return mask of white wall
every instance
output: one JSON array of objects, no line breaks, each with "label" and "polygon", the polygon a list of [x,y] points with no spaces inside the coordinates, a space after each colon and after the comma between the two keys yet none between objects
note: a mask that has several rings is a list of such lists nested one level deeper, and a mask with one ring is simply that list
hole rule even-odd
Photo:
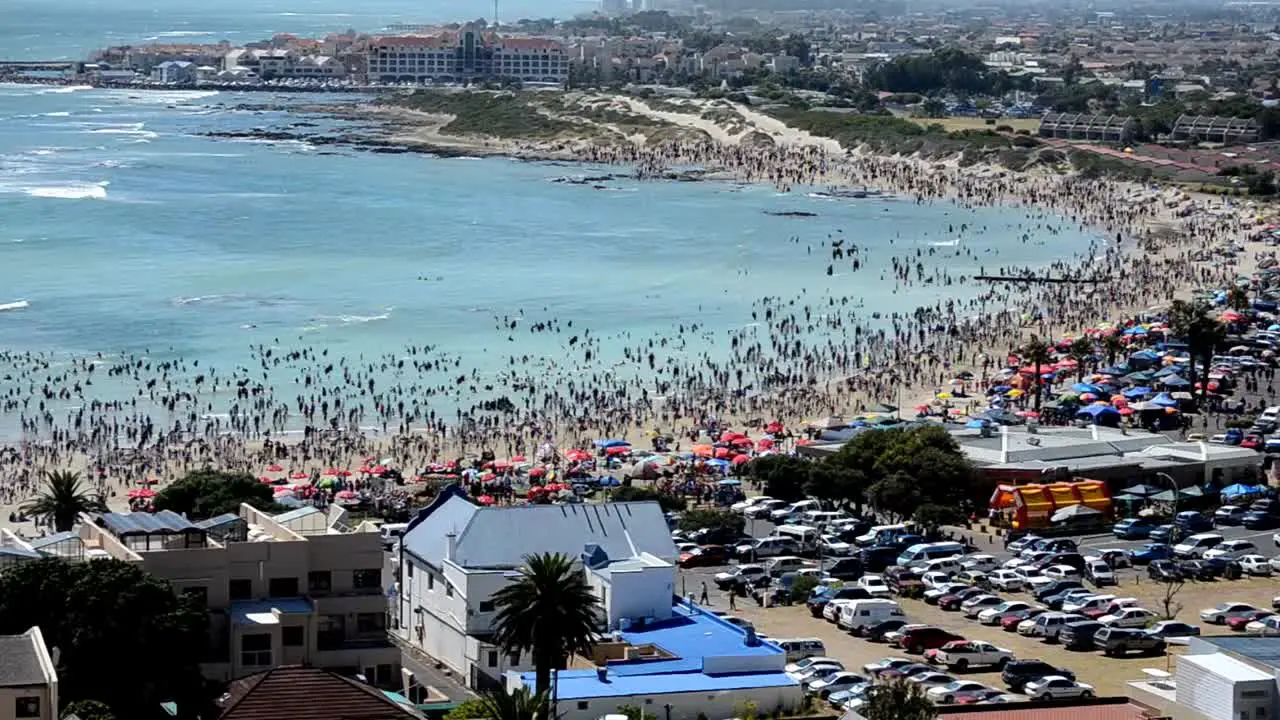
[{"label": "white wall", "polygon": [[644,567],[633,570],[611,571],[606,577],[588,570],[588,583],[599,596],[608,617],[609,630],[617,629],[620,618],[648,618],[665,619],[671,616],[672,597],[674,588],[674,566],[667,565],[658,567]]},{"label": "white wall", "polygon": [[746,703],[754,703],[760,716],[770,715],[776,707],[782,706],[784,712],[801,706],[804,694],[798,684],[790,687],[746,689],[709,693],[689,693],[643,696],[623,696],[612,698],[595,698],[584,701],[562,699],[558,701],[557,711],[559,720],[596,720],[605,714],[616,713],[619,706],[632,705],[640,707],[647,714],[652,714],[659,720],[667,720],[667,705],[671,705],[670,720],[695,720],[700,713],[709,718],[724,718],[743,717]]},{"label": "white wall", "polygon": [[52,696],[48,687],[19,688],[0,688],[0,720],[16,720],[16,699],[35,696],[40,698],[40,720],[56,720],[57,716],[56,707],[57,700]]}]

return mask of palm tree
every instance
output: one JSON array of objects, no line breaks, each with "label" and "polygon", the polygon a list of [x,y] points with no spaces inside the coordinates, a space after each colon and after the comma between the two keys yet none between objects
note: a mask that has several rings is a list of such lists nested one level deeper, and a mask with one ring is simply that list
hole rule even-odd
[{"label": "palm tree", "polygon": [[80,477],[78,473],[59,471],[51,471],[45,473],[45,489],[38,497],[23,504],[20,509],[24,514],[45,520],[53,525],[56,532],[71,530],[81,514],[95,512],[107,512],[107,507],[99,495],[91,495],[81,489]]},{"label": "palm tree", "polygon": [[549,707],[546,693],[533,693],[526,687],[522,687],[509,694],[501,690],[486,692],[481,695],[480,702],[485,720],[534,720],[544,714]]},{"label": "palm tree", "polygon": [[937,716],[937,707],[927,696],[923,685],[901,679],[873,688],[869,695],[867,703],[857,711],[867,720],[934,720]]},{"label": "palm tree", "polygon": [[1094,346],[1092,341],[1086,337],[1082,337],[1073,341],[1067,349],[1067,356],[1076,362],[1077,366],[1077,376],[1078,380],[1082,380],[1086,371],[1086,365],[1092,362],[1094,358]]},{"label": "palm tree", "polygon": [[510,653],[531,652],[535,669],[535,689],[538,694],[548,694],[551,684],[551,671],[563,667],[571,653],[590,653],[594,645],[601,615],[599,601],[589,588],[582,571],[568,555],[544,553],[527,556],[519,578],[494,594],[493,599],[497,612],[494,623],[496,643]]},{"label": "palm tree", "polygon": [[1035,411],[1040,409],[1043,393],[1041,385],[1041,370],[1043,365],[1052,361],[1048,345],[1037,337],[1033,335],[1029,341],[1021,348],[1020,352],[1024,361],[1029,363],[1033,366],[1035,376],[1033,381],[1034,403]]},{"label": "palm tree", "polygon": [[[1187,343],[1190,360],[1187,379],[1194,385],[1197,379],[1197,359],[1201,360],[1201,367],[1207,369],[1216,348],[1225,341],[1226,331],[1217,320],[1209,315],[1210,309],[1206,303],[1199,301],[1192,303],[1176,299],[1171,305],[1168,316],[1170,327],[1174,334]],[[1200,389],[1200,406],[1204,407],[1207,397],[1208,380],[1206,376]]]}]

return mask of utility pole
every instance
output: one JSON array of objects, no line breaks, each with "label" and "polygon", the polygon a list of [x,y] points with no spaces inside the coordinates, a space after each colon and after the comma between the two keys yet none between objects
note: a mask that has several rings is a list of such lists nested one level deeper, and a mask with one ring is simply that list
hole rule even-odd
[{"label": "utility pole", "polygon": [[494,0],[493,23],[496,29],[499,23],[499,15],[498,8],[499,0]]}]

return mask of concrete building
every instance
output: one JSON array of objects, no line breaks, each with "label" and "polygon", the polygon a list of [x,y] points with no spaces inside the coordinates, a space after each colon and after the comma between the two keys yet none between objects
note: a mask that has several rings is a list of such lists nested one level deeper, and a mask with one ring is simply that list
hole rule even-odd
[{"label": "concrete building", "polygon": [[353,531],[345,526],[345,511],[334,506],[328,513],[310,506],[272,517],[244,504],[238,512],[194,524],[174,513],[108,513],[81,525],[76,538],[63,540],[62,544],[82,543],[85,557],[106,556],[137,564],[146,572],[171,583],[176,591],[196,597],[208,607],[211,623],[208,651],[202,669],[208,679],[228,681],[280,665],[306,664],[346,674],[362,673],[377,686],[400,688],[400,653],[386,634],[386,598],[382,579],[383,555],[380,536],[370,524]]},{"label": "concrete building", "polygon": [[397,564],[398,580],[391,612],[393,630],[404,643],[461,676],[470,687],[500,686],[507,670],[532,670],[531,658],[505,654],[491,642],[496,611],[492,596],[513,578],[529,552],[561,553],[584,560],[589,582],[601,596],[612,623],[663,607],[668,613],[674,581],[675,549],[660,507],[653,502],[505,507],[477,507],[456,489],[446,489],[411,522],[402,540]]},{"label": "concrete building", "polygon": [[192,61],[172,60],[160,63],[151,72],[152,81],[166,84],[181,85],[193,84],[196,79],[196,65]]},{"label": "concrete building", "polygon": [[1131,117],[1111,115],[1096,115],[1069,113],[1047,113],[1042,119],[1039,128],[1039,136],[1052,138],[1123,143],[1130,143],[1138,127],[1137,121]]},{"label": "concrete building", "polygon": [[546,38],[500,36],[473,23],[464,26],[455,32],[445,32],[435,35],[384,36],[373,39],[366,54],[368,80],[380,83],[456,83],[508,79],[534,83],[563,83],[568,79],[569,59],[564,45],[557,40]]},{"label": "concrete building", "polygon": [[0,720],[57,720],[59,711],[58,680],[54,662],[38,627],[33,627],[19,635],[0,635]]},{"label": "concrete building", "polygon": [[1257,120],[1253,118],[1242,118],[1182,115],[1176,120],[1171,134],[1174,140],[1185,142],[1205,142],[1225,144],[1258,142],[1260,133]]},{"label": "concrete building", "polygon": [[[753,704],[761,715],[785,714],[803,705],[803,688],[785,673],[786,655],[781,649],[691,603],[680,602],[673,608],[669,603],[662,614],[613,633],[612,640],[598,644],[591,660],[595,668],[559,670],[555,679],[557,714],[562,720],[595,720],[628,705],[639,707],[645,714],[671,720],[693,720],[699,717],[723,718],[740,717],[746,704]],[[507,678],[507,688],[535,687],[535,674],[511,672]]]},{"label": "concrete building", "polygon": [[1174,720],[1272,720],[1278,716],[1280,692],[1280,638],[1235,636],[1191,637],[1186,653],[1180,657],[1174,673],[1147,670],[1147,680],[1130,683],[1131,696],[1138,701],[1158,709]]}]

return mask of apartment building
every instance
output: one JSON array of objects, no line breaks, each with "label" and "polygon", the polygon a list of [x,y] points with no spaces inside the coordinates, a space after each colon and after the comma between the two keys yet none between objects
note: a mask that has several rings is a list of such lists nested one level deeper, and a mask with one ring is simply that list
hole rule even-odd
[{"label": "apartment building", "polygon": [[58,678],[53,660],[38,627],[32,627],[20,635],[0,635],[0,720],[56,720],[58,716]]},{"label": "apartment building", "polygon": [[309,506],[272,517],[244,504],[238,512],[196,523],[168,510],[157,513],[107,513],[82,523],[73,537],[63,537],[45,552],[75,559],[77,540],[83,558],[111,557],[140,565],[144,571],[171,583],[176,591],[195,597],[207,606],[211,618],[208,652],[201,669],[210,680],[229,681],[281,665],[309,665],[345,674],[362,673],[372,684],[400,689],[400,653],[386,633],[386,600],[382,575],[384,557],[379,534],[371,524],[348,529],[343,509],[334,506],[328,512]]},{"label": "apartment building", "polygon": [[[655,502],[481,507],[472,503],[455,487],[442,492],[411,523],[403,537],[396,565],[398,578],[391,602],[392,630],[406,645],[446,666],[474,688],[501,686],[505,672],[533,670],[529,656],[508,655],[492,642],[496,609],[492,596],[514,578],[526,555],[533,552],[562,553],[581,560],[591,588],[601,597],[608,619],[602,618],[602,626],[618,624],[623,617],[646,616],[663,611],[670,612],[676,552],[661,509]],[[414,659],[406,653],[406,664]]]},{"label": "apartment building", "polygon": [[553,39],[503,36],[490,32],[473,23],[464,26],[457,31],[430,35],[383,36],[372,39],[367,52],[367,74],[370,81],[381,83],[451,83],[493,79],[512,79],[524,82],[563,83],[568,79],[569,65],[568,55],[563,44]]}]

